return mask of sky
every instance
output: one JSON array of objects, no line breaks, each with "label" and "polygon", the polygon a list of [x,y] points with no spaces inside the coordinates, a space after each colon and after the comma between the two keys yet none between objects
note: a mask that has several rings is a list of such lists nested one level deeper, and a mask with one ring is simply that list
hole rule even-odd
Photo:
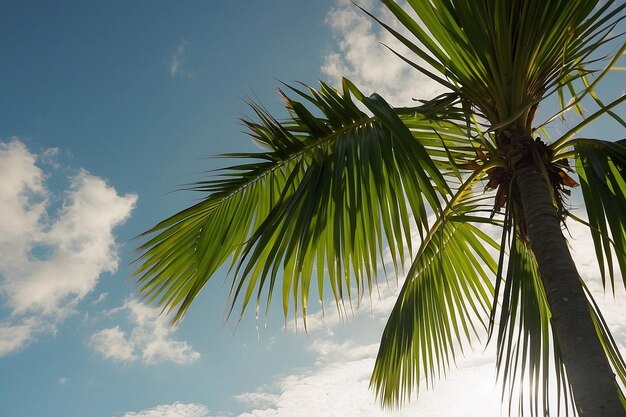
[{"label": "sky", "polygon": [[[252,98],[280,116],[277,88],[280,81],[314,84],[320,79],[335,85],[343,74],[367,93],[376,91],[396,105],[434,96],[443,90],[410,69],[380,45],[395,42],[354,7],[338,0],[286,0],[211,2],[202,1],[172,2],[154,0],[57,2],[23,0],[3,3],[0,19],[0,57],[2,64],[0,88],[0,391],[0,416],[118,417],[405,416],[506,416],[495,379],[493,347],[477,342],[433,389],[421,392],[419,398],[394,413],[381,410],[368,386],[381,331],[399,288],[393,280],[353,312],[340,317],[332,307],[312,309],[307,332],[292,320],[284,321],[278,305],[258,321],[252,312],[239,322],[226,316],[229,282],[225,270],[217,273],[194,303],[182,323],[173,329],[155,307],[139,302],[133,277],[136,237],[158,221],[195,202],[200,196],[176,190],[182,185],[202,179],[222,163],[209,156],[255,149],[237,118],[252,115],[244,100]],[[624,292],[603,294],[588,235],[580,225],[570,225],[572,249],[579,268],[600,303],[622,351],[626,345],[626,321],[623,316]],[[602,138],[623,138],[625,133],[611,122],[601,122],[589,133]],[[611,75],[600,92],[613,99],[624,90],[623,76]],[[360,3],[390,20],[371,0]],[[567,130],[566,124],[553,127],[555,134]]]}]

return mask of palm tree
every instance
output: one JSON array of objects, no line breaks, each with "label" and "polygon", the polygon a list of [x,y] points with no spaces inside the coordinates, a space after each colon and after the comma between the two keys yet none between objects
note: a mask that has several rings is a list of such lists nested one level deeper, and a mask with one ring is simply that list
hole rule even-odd
[{"label": "palm tree", "polygon": [[[423,380],[428,384],[443,373],[458,352],[484,326],[497,345],[497,368],[509,399],[518,391],[520,412],[528,410],[534,415],[550,414],[548,395],[551,384],[581,416],[626,416],[624,397],[618,383],[626,383],[626,365],[569,252],[563,228],[567,219],[589,225],[604,283],[615,291],[616,275],[626,276],[626,142],[576,138],[575,133],[601,115],[610,115],[626,126],[613,109],[625,100],[623,96],[605,105],[593,90],[626,49],[625,43],[602,60],[597,55],[611,46],[626,5],[612,0],[410,0],[405,8],[391,0],[381,0],[406,30],[401,33],[372,16],[413,53],[399,58],[448,89],[446,93],[412,107],[393,108],[377,93],[366,98],[354,84],[344,78],[340,92],[323,83],[319,88],[285,86],[282,95],[289,117],[279,122],[258,105],[250,103],[259,120],[244,122],[263,151],[227,155],[240,160],[217,176],[189,187],[207,194],[201,202],[161,222],[145,233],[137,271],[141,294],[179,321],[210,277],[225,263],[232,270],[230,313],[240,304],[241,314],[253,301],[258,311],[264,298],[268,306],[276,290],[282,295],[283,314],[305,317],[312,284],[321,299],[330,293],[338,303],[359,299],[375,287],[386,246],[390,250],[396,275],[405,264],[409,270],[383,334],[371,384],[384,405],[394,407],[407,400]],[[583,97],[593,98],[600,109],[554,141],[546,137],[545,122],[535,122],[535,111],[550,97],[560,104],[551,121],[571,109],[579,110]],[[587,216],[575,216],[566,203],[578,174]],[[414,229],[419,236],[419,247],[411,239]]]}]

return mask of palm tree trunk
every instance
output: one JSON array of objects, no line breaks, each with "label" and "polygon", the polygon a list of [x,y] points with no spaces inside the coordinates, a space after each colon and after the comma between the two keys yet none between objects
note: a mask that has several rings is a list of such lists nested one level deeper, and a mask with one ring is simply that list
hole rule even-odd
[{"label": "palm tree trunk", "polygon": [[[620,399],[619,389],[603,348],[598,338],[579,276],[561,229],[560,218],[553,201],[551,190],[541,168],[528,154],[523,163],[519,163],[515,169],[515,179],[526,221],[527,232],[531,247],[535,255],[552,316],[551,322],[563,359],[568,377],[573,389],[575,403],[580,417],[625,417],[626,413]],[[534,146],[532,139],[528,136],[524,140],[527,148]]]}]

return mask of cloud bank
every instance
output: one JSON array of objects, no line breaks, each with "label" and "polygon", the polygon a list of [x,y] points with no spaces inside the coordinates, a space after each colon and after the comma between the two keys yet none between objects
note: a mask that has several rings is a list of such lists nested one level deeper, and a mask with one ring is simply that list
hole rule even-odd
[{"label": "cloud bank", "polygon": [[54,332],[60,323],[76,312],[76,305],[94,289],[102,273],[116,271],[119,263],[118,249],[113,230],[128,219],[137,199],[135,194],[121,196],[101,178],[82,170],[70,178],[68,189],[61,192],[47,188],[46,181],[49,175],[39,166],[49,160],[57,150],[47,150],[38,155],[31,153],[19,139],[15,138],[7,143],[0,143],[0,245],[0,304],[8,315],[0,318],[0,357],[24,347],[40,333]]}]

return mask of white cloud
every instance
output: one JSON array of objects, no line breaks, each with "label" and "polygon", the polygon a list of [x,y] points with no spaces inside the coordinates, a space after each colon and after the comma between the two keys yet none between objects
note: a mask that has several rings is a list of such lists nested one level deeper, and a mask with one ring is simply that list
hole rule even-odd
[{"label": "white cloud", "polygon": [[[377,92],[393,105],[410,105],[414,99],[427,99],[444,92],[444,88],[408,65],[387,48],[384,45],[418,63],[423,63],[388,32],[348,1],[338,0],[335,7],[327,14],[327,22],[332,29],[338,44],[338,50],[325,55],[322,72],[337,83],[344,76],[350,79],[366,94]],[[371,11],[404,35],[408,33],[387,10],[371,1],[359,2],[366,10]]]},{"label": "white cloud", "polygon": [[137,412],[128,412],[124,414],[124,417],[209,417],[209,411],[206,406],[198,404],[188,404],[177,402],[173,404],[163,405]]},{"label": "white cloud", "polygon": [[58,169],[60,166],[56,159],[59,153],[59,148],[49,148],[45,150],[39,155],[38,154],[38,159],[43,163],[50,166],[55,169]]},{"label": "white cloud", "polygon": [[[56,150],[43,151],[40,157],[30,152],[20,140],[14,139],[8,143],[0,143],[0,212],[4,214],[0,218],[0,295],[4,307],[11,313],[0,321],[0,356],[21,348],[34,339],[36,334],[54,331],[60,322],[75,312],[76,305],[95,288],[101,273],[115,272],[118,266],[118,249],[112,229],[128,220],[137,199],[136,195],[119,196],[114,188],[106,184],[104,180],[81,170],[71,178],[69,188],[60,194],[45,187],[47,175],[37,164],[40,159],[47,159],[56,154]],[[60,208],[56,211],[50,207],[60,201]]]},{"label": "white cloud", "polygon": [[268,387],[264,386],[255,392],[244,393],[234,396],[235,399],[250,406],[254,408],[261,408],[270,407],[274,404],[279,400],[279,396],[275,394],[268,392]]},{"label": "white cloud", "polygon": [[108,293],[106,292],[102,293],[101,293],[97,299],[92,302],[93,305],[96,305],[100,303],[106,299],[108,297]]},{"label": "white cloud", "polygon": [[182,39],[178,45],[175,51],[172,55],[170,60],[169,71],[170,76],[174,77],[181,74],[189,77],[190,73],[182,69],[186,59],[186,53],[189,45],[188,41]]},{"label": "white cloud", "polygon": [[20,321],[4,320],[0,325],[0,356],[17,350],[23,347],[32,341],[35,333],[43,331],[45,326],[37,317],[29,317]]},{"label": "white cloud", "polygon": [[133,327],[129,332],[124,332],[119,326],[103,329],[93,334],[90,339],[90,346],[104,358],[121,362],[128,362],[139,360],[146,364],[152,364],[164,362],[173,362],[179,364],[190,364],[199,358],[200,354],[192,349],[186,342],[175,340],[170,337],[175,330],[170,327],[167,317],[159,314],[160,310],[131,299],[121,307],[114,310],[113,313],[125,311]]},{"label": "white cloud", "polygon": [[123,362],[129,362],[139,358],[133,353],[134,349],[134,345],[127,338],[125,333],[117,325],[116,327],[103,329],[93,334],[90,339],[90,344],[95,351],[99,353],[105,358]]}]

